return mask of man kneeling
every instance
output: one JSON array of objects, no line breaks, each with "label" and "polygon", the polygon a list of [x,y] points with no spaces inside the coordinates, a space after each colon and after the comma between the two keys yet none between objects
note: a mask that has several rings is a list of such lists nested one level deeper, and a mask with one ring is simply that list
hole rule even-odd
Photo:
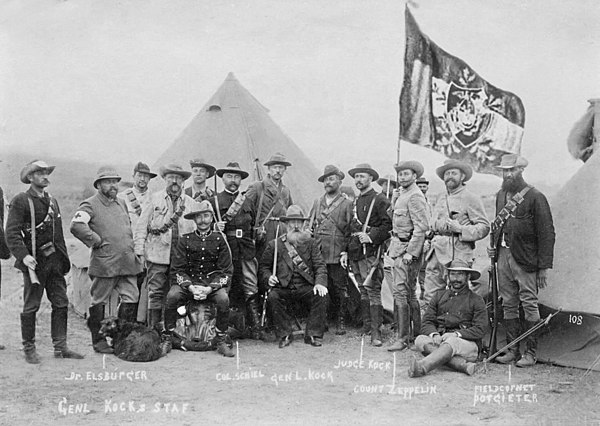
[{"label": "man kneeling", "polygon": [[[259,272],[262,283],[267,283],[270,289],[267,299],[271,310],[280,349],[290,345],[292,338],[291,318],[286,311],[286,305],[291,300],[298,300],[310,306],[310,312],[308,317],[304,339],[305,343],[318,347],[323,345],[321,340],[323,336],[326,322],[326,311],[328,302],[327,275],[326,265],[322,257],[318,243],[307,233],[302,230],[306,218],[298,205],[292,205],[287,210],[286,216],[280,218],[281,222],[286,222],[288,227],[287,234],[269,242],[261,258],[259,266]],[[272,269],[276,264],[276,270]]]},{"label": "man kneeling", "polygon": [[[184,215],[185,218],[194,220],[197,228],[195,232],[184,234],[179,240],[174,253],[171,268],[172,284],[167,296],[164,315],[166,334],[163,342],[170,347],[173,332],[176,326],[176,321],[178,317],[177,308],[189,300],[207,300],[216,304],[217,308],[216,325],[216,343],[218,353],[228,357],[233,357],[234,353],[225,340],[229,317],[229,304],[228,291],[233,271],[230,249],[225,238],[222,233],[211,230],[214,218],[214,212],[211,205],[207,200],[196,204],[191,212]],[[162,352],[167,352],[169,348],[165,348]]]},{"label": "man kneeling", "polygon": [[473,280],[479,278],[480,273],[469,267],[468,263],[462,260],[455,260],[446,265],[450,288],[436,294],[431,300],[423,319],[421,331],[415,342],[415,347],[427,357],[419,361],[413,359],[410,364],[408,372],[409,377],[420,377],[442,365],[446,365],[456,370],[470,375],[474,373],[481,341],[488,328],[488,320],[485,302],[481,297],[470,290],[468,284],[469,278]]}]

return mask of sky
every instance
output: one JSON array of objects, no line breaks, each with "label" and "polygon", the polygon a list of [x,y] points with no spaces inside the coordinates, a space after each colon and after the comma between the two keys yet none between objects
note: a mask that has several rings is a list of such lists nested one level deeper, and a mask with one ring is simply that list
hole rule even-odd
[{"label": "sky", "polygon": [[[308,1],[264,0],[219,2],[195,0],[71,0],[61,1],[5,0],[0,3],[0,144],[3,150],[30,151],[33,158],[48,155],[113,163],[133,163],[142,160],[152,164],[180,133],[231,72],[269,110],[271,116],[320,169],[327,163],[334,163],[346,170],[358,163],[369,162],[382,174],[391,172],[396,156],[398,133],[398,101],[403,75],[404,39],[404,3],[400,1]],[[569,157],[565,140],[575,121],[586,111],[589,98],[600,97],[600,3],[594,0],[520,0],[492,1],[470,0],[421,0],[412,11],[422,31],[446,51],[464,60],[491,84],[519,95],[525,105],[526,117],[522,154],[531,161],[525,177],[559,187],[583,164]],[[435,178],[432,170],[443,162],[443,156],[429,150],[403,143],[400,148],[401,158],[422,160],[430,177]]]}]

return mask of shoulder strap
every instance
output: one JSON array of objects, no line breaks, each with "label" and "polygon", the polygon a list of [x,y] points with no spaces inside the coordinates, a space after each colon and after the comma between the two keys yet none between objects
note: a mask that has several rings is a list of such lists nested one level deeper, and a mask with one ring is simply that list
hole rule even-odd
[{"label": "shoulder strap", "polygon": [[261,180],[260,185],[261,191],[259,199],[258,207],[256,213],[254,228],[259,226],[259,221],[263,203],[264,199],[264,184]]},{"label": "shoulder strap", "polygon": [[362,233],[363,232],[367,232],[368,225],[373,209],[375,201],[377,196],[376,196],[372,198],[365,222],[363,225]]},{"label": "shoulder strap", "polygon": [[[532,187],[530,186],[526,186],[519,192],[512,197],[501,210],[491,224],[492,230],[495,234],[499,234],[508,219],[514,215],[519,204],[521,204],[524,200],[525,195],[527,194]],[[498,241],[499,235],[495,235],[495,239]]]},{"label": "shoulder strap", "polygon": [[139,216],[141,215],[141,206],[134,193],[132,189],[130,188],[128,189],[127,189],[125,193],[127,197],[131,203],[133,208],[134,208],[136,214]]},{"label": "shoulder strap", "polygon": [[[283,241],[285,246],[287,250],[287,254],[289,255],[292,260],[294,264],[305,277],[306,278],[310,278],[311,285],[314,281],[312,274],[309,267],[299,255],[296,249],[287,240]],[[274,242],[277,243],[277,241]]]},{"label": "shoulder strap", "polygon": [[32,251],[32,255],[35,260],[36,256],[36,236],[35,215],[35,210],[33,202],[30,196],[28,194],[28,201],[30,210],[31,230]]},{"label": "shoulder strap", "polygon": [[224,216],[225,221],[230,221],[234,219],[237,215],[241,209],[246,199],[245,193],[240,192],[229,207],[227,211]]}]

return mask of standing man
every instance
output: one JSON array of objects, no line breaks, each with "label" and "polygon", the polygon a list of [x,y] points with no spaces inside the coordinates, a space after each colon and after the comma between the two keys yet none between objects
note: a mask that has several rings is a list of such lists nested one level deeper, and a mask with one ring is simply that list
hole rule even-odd
[{"label": "standing man", "polygon": [[226,236],[231,252],[233,264],[233,278],[232,285],[243,294],[247,316],[252,334],[252,338],[259,340],[261,336],[260,321],[260,308],[257,296],[258,290],[257,278],[258,262],[255,257],[255,247],[253,237],[254,212],[251,205],[244,193],[240,193],[239,189],[242,180],[248,177],[249,173],[242,170],[237,162],[229,162],[226,167],[217,170],[216,174],[222,179],[225,189],[209,201],[217,213],[217,226]]},{"label": "standing man", "polygon": [[55,357],[82,359],[81,355],[67,348],[67,325],[68,309],[67,286],[64,277],[70,269],[70,263],[63,234],[61,215],[57,200],[44,190],[50,183],[48,177],[56,167],[39,160],[35,160],[25,165],[20,174],[20,180],[25,184],[30,184],[30,188],[25,192],[17,194],[11,202],[6,225],[6,241],[11,253],[16,258],[15,267],[23,273],[23,311],[21,315],[21,329],[25,359],[29,364],[39,364],[40,360],[35,348],[36,314],[40,307],[41,299],[45,290],[52,307],[51,318],[51,335]]},{"label": "standing man", "polygon": [[226,344],[226,332],[228,327],[229,313],[229,302],[228,293],[233,271],[230,249],[222,233],[211,231],[214,220],[214,212],[210,203],[206,200],[199,203],[195,203],[184,217],[195,222],[196,228],[194,232],[184,234],[179,240],[174,250],[171,272],[171,286],[168,292],[165,310],[165,319],[166,339],[162,342],[168,346],[163,350],[163,354],[170,351],[172,335],[176,327],[176,322],[178,317],[177,308],[189,300],[207,300],[216,304],[217,309],[216,324],[216,344],[218,353],[230,358],[234,356],[232,349]]},{"label": "standing man", "polygon": [[337,324],[336,334],[341,335],[345,334],[345,319],[348,296],[347,279],[346,272],[340,263],[341,252],[347,253],[347,247],[351,232],[350,225],[352,218],[352,202],[340,191],[341,183],[345,176],[343,172],[333,165],[326,165],[322,176],[318,177],[318,181],[323,183],[325,194],[318,199],[314,201],[310,214],[309,230],[313,231],[313,236],[321,248],[321,252],[327,267],[327,279],[331,297],[330,307]]},{"label": "standing man", "polygon": [[[322,346],[322,338],[325,330],[328,299],[327,278],[327,269],[317,242],[307,232],[303,231],[304,223],[307,219],[300,207],[295,204],[288,208],[285,216],[279,219],[288,225],[287,234],[269,242],[264,252],[259,265],[261,283],[268,284],[267,300],[270,307],[280,348],[289,347],[293,338],[291,323],[291,318],[286,311],[286,307],[290,300],[297,300],[310,307],[310,311],[307,321],[304,336],[304,343],[317,347]],[[276,263],[276,272],[272,269]]]},{"label": "standing man", "polygon": [[275,236],[277,226],[276,222],[268,219],[284,216],[287,208],[292,204],[292,198],[289,188],[283,183],[282,179],[288,167],[292,165],[282,153],[276,153],[264,164],[268,169],[268,174],[262,181],[253,183],[248,189],[246,195],[253,207],[255,214],[255,224],[254,222],[256,249],[256,258],[260,259],[268,241],[272,240]]},{"label": "standing man", "polygon": [[[416,161],[402,161],[395,167],[398,174],[400,188],[396,194],[392,218],[393,230],[388,255],[393,261],[393,269],[392,292],[398,315],[397,341],[387,349],[391,351],[400,351],[408,347],[410,339],[420,332],[421,321],[419,304],[416,295],[416,285],[417,277],[420,266],[423,246],[429,226],[429,218],[424,195],[416,185],[416,179],[422,175],[424,171],[422,164]],[[412,334],[410,325],[412,321]]]},{"label": "standing man", "polygon": [[[423,249],[423,255],[421,260],[421,264],[418,275],[418,280],[420,291],[420,295],[419,299],[424,300],[425,287],[426,267],[427,263],[426,258],[429,251],[431,247],[431,239],[433,235],[430,228],[427,233]],[[432,216],[432,207],[427,195],[429,187],[429,182],[426,177],[420,176],[416,181],[417,185],[424,195],[426,200],[427,209],[430,219]]]},{"label": "standing man", "polygon": [[115,169],[109,166],[99,168],[93,184],[97,191],[95,195],[83,201],[79,206],[71,222],[70,232],[88,247],[92,248],[88,273],[92,281],[91,290],[91,304],[89,309],[88,326],[90,330],[94,351],[101,353],[112,353],[113,350],[99,333],[101,321],[104,317],[104,307],[113,289],[117,289],[120,299],[118,317],[131,322],[136,320],[139,292],[137,286],[137,275],[142,271],[142,262],[134,255],[131,225],[125,202],[117,198],[118,183],[121,179]]},{"label": "standing man", "polygon": [[[150,192],[148,186],[150,180],[157,176],[155,173],[151,172],[147,164],[142,162],[138,162],[133,171],[134,186],[116,195],[126,203],[131,223],[132,232],[135,229],[143,208],[148,203],[150,196]],[[147,288],[143,286],[146,274],[145,264],[142,271],[137,278],[137,285],[140,292],[140,298],[138,306],[137,321],[143,323],[147,320],[147,304],[148,300],[147,293]]]},{"label": "standing man", "polygon": [[[5,260],[10,258],[10,251],[6,243],[5,235],[4,230],[4,215],[5,211],[4,210],[5,206],[4,201],[4,196],[2,188],[0,186],[0,258]],[[1,268],[0,270],[0,295],[1,293]],[[0,345],[0,351],[6,348],[2,345]]]},{"label": "standing man", "polygon": [[195,227],[193,220],[186,219],[183,215],[185,211],[190,211],[195,202],[192,198],[183,193],[184,181],[190,177],[191,173],[182,169],[179,165],[169,164],[160,168],[160,174],[166,184],[165,189],[152,194],[148,203],[143,210],[134,232],[135,253],[146,261],[147,273],[146,280],[144,284],[147,288],[148,298],[148,325],[152,327],[161,321],[165,299],[169,290],[169,266],[172,260],[173,250],[181,236],[194,231]]},{"label": "standing man", "polygon": [[[526,183],[522,175],[525,168],[528,164],[527,160],[515,154],[507,154],[502,157],[500,168],[503,174],[502,188],[496,195],[496,217],[492,225],[491,248],[487,252],[493,260],[497,262],[499,295],[502,299],[507,340],[508,344],[520,335],[519,304],[523,306],[526,329],[533,327],[540,319],[537,292],[547,286],[547,270],[552,268],[555,237],[552,215],[546,197],[539,191]],[[525,342],[526,350],[524,356],[516,362],[517,367],[529,367],[536,364],[537,336],[534,332]],[[519,346],[515,345],[503,356],[496,358],[500,363],[509,363],[518,359],[520,354]]]},{"label": "standing man", "polygon": [[434,236],[432,242],[432,249],[427,260],[424,301],[428,303],[435,293],[443,291],[446,287],[445,265],[455,259],[460,259],[472,265],[474,257],[475,242],[484,238],[489,234],[490,226],[481,198],[468,190],[465,185],[472,177],[473,171],[469,164],[457,160],[446,160],[444,164],[436,169],[436,174],[445,182],[446,192],[439,197],[433,209],[431,225]]},{"label": "standing man", "polygon": [[398,183],[395,176],[390,174],[378,179],[377,182],[381,188],[381,193],[386,196],[391,203],[393,192],[394,190],[398,188]]},{"label": "standing man", "polygon": [[194,200],[199,202],[200,201],[207,200],[215,196],[215,191],[208,187],[206,181],[215,175],[215,168],[201,159],[195,159],[190,161],[190,164],[192,172],[192,185],[185,189],[185,194]]},{"label": "standing man", "polygon": [[380,248],[384,241],[388,239],[391,228],[391,220],[388,214],[390,203],[384,195],[376,193],[371,184],[379,178],[378,174],[368,163],[359,164],[348,172],[354,178],[356,187],[360,192],[353,205],[353,217],[351,223],[351,236],[348,247],[348,253],[342,253],[340,263],[346,269],[350,260],[350,269],[355,275],[361,290],[361,309],[363,320],[363,334],[371,334],[371,345],[376,346],[382,346],[380,328],[383,317],[383,310],[381,298],[381,284],[383,276],[382,254]]}]

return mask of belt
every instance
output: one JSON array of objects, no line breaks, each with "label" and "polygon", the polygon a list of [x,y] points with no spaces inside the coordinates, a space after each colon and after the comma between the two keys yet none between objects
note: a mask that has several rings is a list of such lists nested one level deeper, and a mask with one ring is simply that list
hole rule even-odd
[{"label": "belt", "polygon": [[243,238],[244,234],[248,232],[248,231],[245,232],[241,229],[234,229],[236,230],[228,231],[225,233],[227,237]]},{"label": "belt", "polygon": [[392,236],[399,239],[402,242],[410,242],[411,238],[412,238],[412,234],[407,237],[400,237],[398,233],[393,231],[392,232]]}]

